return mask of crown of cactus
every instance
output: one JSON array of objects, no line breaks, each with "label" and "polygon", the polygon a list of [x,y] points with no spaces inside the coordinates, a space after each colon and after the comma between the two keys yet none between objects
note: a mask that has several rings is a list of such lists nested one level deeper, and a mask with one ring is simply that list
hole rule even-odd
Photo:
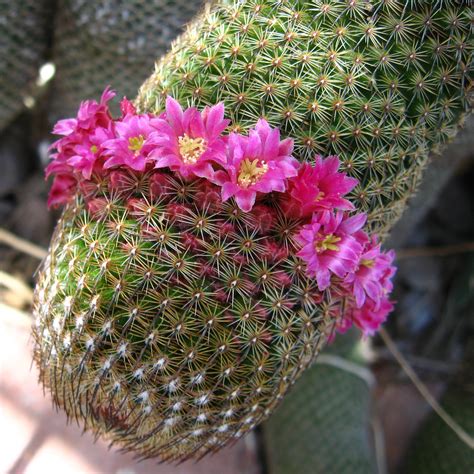
[{"label": "crown of cactus", "polygon": [[[453,134],[466,109],[469,13],[468,5],[451,2],[346,1],[310,2],[241,2],[216,6],[197,20],[158,65],[156,73],[143,85],[135,106],[122,100],[122,117],[113,121],[106,106],[113,94],[106,89],[100,102],[85,101],[76,118],[60,121],[54,131],[61,136],[47,174],[56,174],[49,204],[66,204],[39,277],[35,297],[35,356],[43,383],[51,390],[54,401],[72,417],[142,457],[158,455],[169,460],[203,455],[242,435],[267,416],[337,327],[342,331],[353,323],[371,335],[389,313],[393,253],[382,253],[373,229],[385,230],[414,187],[429,150]],[[324,159],[316,154],[337,155]]]}]

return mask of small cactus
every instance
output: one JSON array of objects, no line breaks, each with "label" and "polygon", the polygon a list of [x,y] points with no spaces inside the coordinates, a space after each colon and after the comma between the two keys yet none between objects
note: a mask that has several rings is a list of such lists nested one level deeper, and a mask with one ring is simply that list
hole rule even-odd
[{"label": "small cactus", "polygon": [[271,235],[261,233],[258,228],[259,213],[245,214],[234,204],[221,205],[219,211],[200,200],[206,189],[192,189],[187,183],[170,177],[166,182],[167,192],[157,200],[151,200],[150,175],[124,174],[125,188],[110,195],[107,186],[89,196],[89,206],[80,195],[67,206],[57,227],[50,254],[39,279],[36,294],[37,329],[35,358],[40,368],[43,383],[51,389],[55,403],[64,408],[70,417],[84,420],[87,427],[111,432],[111,437],[123,447],[136,450],[147,457],[159,454],[167,460],[216,449],[253,427],[269,413],[301,371],[311,362],[331,330],[330,303],[321,303],[322,296],[313,281],[302,274],[300,262],[293,258],[281,258],[288,253],[285,240],[275,240],[277,235],[292,229],[282,216],[273,223]]},{"label": "small cactus", "polygon": [[[397,1],[312,2],[250,1],[217,5],[201,17],[175,45],[142,88],[135,106],[123,100],[121,119],[112,120],[106,107],[112,93],[106,90],[100,102],[83,102],[77,118],[59,122],[54,131],[62,136],[47,172],[55,175],[49,204],[66,204],[40,274],[35,295],[35,356],[43,383],[50,389],[54,400],[68,415],[141,457],[159,456],[167,461],[199,457],[234,440],[265,419],[337,327],[342,331],[354,323],[371,335],[389,313],[393,253],[382,254],[373,229],[385,231],[415,185],[429,150],[453,133],[467,106],[468,7],[451,1],[402,3]],[[436,71],[447,69],[445,82],[427,71],[434,56]],[[341,155],[342,171],[338,157],[324,159],[314,153]],[[370,224],[362,231],[367,212]],[[420,111],[430,104],[432,114]],[[225,104],[229,121],[223,119]]]}]

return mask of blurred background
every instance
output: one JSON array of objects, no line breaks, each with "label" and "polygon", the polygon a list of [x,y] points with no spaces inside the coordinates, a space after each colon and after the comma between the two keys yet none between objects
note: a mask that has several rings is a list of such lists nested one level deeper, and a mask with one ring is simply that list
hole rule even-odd
[{"label": "blurred background", "polygon": [[[74,425],[67,425],[65,416],[53,410],[51,403],[37,384],[37,373],[30,360],[29,313],[35,271],[50,239],[58,215],[46,209],[48,184],[43,178],[54,121],[74,114],[82,98],[97,98],[108,83],[122,96],[134,97],[143,80],[151,73],[155,61],[202,6],[199,0],[100,0],[92,3],[85,0],[0,0],[0,473],[199,473],[216,474],[465,473],[474,472],[474,453],[431,410],[381,339],[361,340],[358,334],[340,335],[299,382],[267,424],[234,445],[200,462],[173,466],[159,465],[154,461],[136,463],[131,455],[123,455]],[[385,327],[404,357],[448,413],[470,433],[474,433],[474,131],[472,120],[454,142],[429,163],[422,186],[386,244],[398,251],[395,297],[398,306]]]}]

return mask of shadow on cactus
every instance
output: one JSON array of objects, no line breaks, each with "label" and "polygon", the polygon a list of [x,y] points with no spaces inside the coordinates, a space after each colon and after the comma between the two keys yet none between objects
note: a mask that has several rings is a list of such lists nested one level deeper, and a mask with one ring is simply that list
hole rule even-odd
[{"label": "shadow on cactus", "polygon": [[113,93],[106,89],[100,102],[82,102],[77,118],[60,121],[53,131],[60,135],[47,173],[55,176],[49,204],[65,206],[39,277],[35,297],[35,360],[56,404],[65,409],[68,415],[140,457],[158,456],[168,461],[204,455],[243,435],[266,417],[334,332],[355,324],[366,334],[373,334],[393,307],[390,299],[393,252],[382,253],[374,229],[386,232],[414,187],[429,152],[453,134],[467,107],[469,9],[463,3],[413,1],[406,5],[394,0],[375,2],[242,2],[218,5],[198,19],[158,65],[155,74],[143,85],[135,105],[123,99],[121,117],[114,120],[107,109]]}]

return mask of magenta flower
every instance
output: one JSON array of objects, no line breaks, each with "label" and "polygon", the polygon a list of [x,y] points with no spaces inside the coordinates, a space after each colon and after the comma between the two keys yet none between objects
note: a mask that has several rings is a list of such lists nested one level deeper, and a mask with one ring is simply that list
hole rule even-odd
[{"label": "magenta flower", "polygon": [[125,116],[130,115],[136,115],[136,109],[132,102],[130,101],[125,97],[121,100],[120,104],[120,108],[122,116],[121,115],[122,120]]},{"label": "magenta flower", "polygon": [[284,204],[286,212],[290,215],[298,218],[310,216],[314,211],[320,211],[337,209],[344,210],[354,210],[354,205],[342,197],[353,189],[358,183],[357,179],[348,177],[345,173],[338,172],[339,164],[339,160],[337,156],[331,156],[325,159],[317,155],[314,166],[306,163],[301,166],[297,177],[293,178],[289,184],[288,198]]},{"label": "magenta flower", "polygon": [[360,328],[365,336],[370,336],[374,334],[386,320],[388,315],[393,309],[393,303],[385,296],[376,304],[372,299],[366,299],[364,305],[359,308],[355,307],[350,310],[346,318]]},{"label": "magenta flower", "polygon": [[303,246],[297,254],[307,263],[307,274],[316,278],[317,285],[321,291],[329,287],[331,272],[340,278],[345,278],[349,272],[353,272],[359,261],[363,248],[356,233],[361,229],[366,220],[366,214],[358,214],[352,217],[346,217],[341,211],[334,214],[327,214],[324,223],[320,223],[320,214],[314,214],[311,224],[305,225],[296,237],[296,241]]},{"label": "magenta flower", "polygon": [[59,174],[55,176],[55,177],[51,188],[49,194],[47,203],[49,207],[55,207],[61,204],[66,204],[74,194],[76,190],[77,186],[77,180],[70,174]]},{"label": "magenta flower", "polygon": [[157,121],[156,148],[152,155],[156,168],[169,167],[172,171],[176,171],[186,178],[193,175],[206,178],[212,180],[214,176],[214,170],[211,163],[215,162],[223,164],[225,160],[225,143],[222,133],[229,123],[229,120],[224,119],[224,105],[220,103],[210,108],[206,107],[201,114],[196,108],[189,108],[184,111],[178,102],[169,96],[166,101],[166,113]]},{"label": "magenta flower", "polygon": [[99,127],[108,128],[112,119],[108,107],[108,102],[115,97],[115,92],[111,91],[108,86],[104,91],[101,96],[100,102],[98,103],[94,100],[88,100],[81,103],[77,117],[77,125],[80,129],[89,130]]},{"label": "magenta flower", "polygon": [[58,135],[66,136],[70,135],[76,131],[78,126],[78,122],[77,118],[70,118],[66,119],[60,120],[54,125],[52,133]]},{"label": "magenta flower", "polygon": [[81,102],[76,118],[60,120],[56,124],[53,129],[53,133],[59,135],[68,136],[92,130],[98,127],[108,128],[112,120],[108,107],[108,102],[115,97],[115,92],[110,90],[108,86],[103,92],[99,103],[94,100],[88,100]]},{"label": "magenta flower", "polygon": [[94,149],[100,145],[100,141],[110,137],[113,122],[108,109],[108,102],[115,96],[114,92],[106,88],[102,95],[99,103],[93,100],[83,101],[80,106],[76,118],[59,120],[53,129],[53,133],[64,136],[51,145],[51,149],[56,149],[57,153],[52,155],[53,160],[46,169],[46,176],[53,174],[73,174],[76,169],[82,172],[84,177],[88,179],[98,156]]},{"label": "magenta flower", "polygon": [[291,139],[280,140],[280,133],[278,128],[272,129],[265,120],[261,119],[257,123],[255,129],[251,130],[248,137],[240,135],[234,133],[230,135],[228,143],[228,157],[225,169],[216,173],[216,182],[222,186],[222,200],[226,201],[233,196],[238,206],[245,212],[250,211],[255,203],[257,193],[268,193],[273,191],[284,192],[286,188],[286,179],[297,175],[298,162],[291,155],[293,148],[293,143]]},{"label": "magenta flower", "polygon": [[72,166],[67,163],[67,159],[61,159],[58,152],[51,154],[51,161],[48,165],[45,170],[45,179],[49,178],[53,174],[57,175],[60,174],[73,174],[73,170]]},{"label": "magenta flower", "polygon": [[392,287],[391,278],[395,272],[395,268],[392,264],[395,256],[393,250],[386,253],[382,252],[374,235],[364,248],[357,267],[354,272],[347,275],[345,283],[349,284],[352,292],[354,296],[357,308],[362,308],[368,296],[374,302],[377,309],[383,298],[391,291]]},{"label": "magenta flower", "polygon": [[76,170],[82,173],[83,177],[89,180],[96,165],[104,150],[103,144],[108,140],[113,139],[113,132],[109,129],[98,127],[89,134],[83,136],[83,142],[74,146],[72,150],[74,154],[66,162]]},{"label": "magenta flower", "polygon": [[136,171],[144,171],[147,164],[152,162],[150,155],[155,149],[156,141],[155,143],[156,129],[154,126],[158,120],[152,118],[148,115],[133,115],[127,114],[123,119],[115,122],[115,134],[116,138],[110,139],[103,143],[104,150],[104,155],[109,156],[103,167],[107,169],[115,166],[124,165]]}]

